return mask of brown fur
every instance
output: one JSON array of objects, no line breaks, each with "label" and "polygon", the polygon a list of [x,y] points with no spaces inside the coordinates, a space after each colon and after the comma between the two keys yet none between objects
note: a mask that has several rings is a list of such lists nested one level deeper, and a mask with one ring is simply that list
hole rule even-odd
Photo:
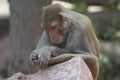
[{"label": "brown fur", "polygon": [[[51,65],[66,61],[67,60],[75,56],[80,55],[84,60],[88,66],[92,73],[94,80],[98,80],[97,79],[99,72],[99,60],[100,50],[99,43],[96,36],[92,26],[91,22],[88,17],[79,13],[66,9],[59,4],[53,4],[55,5],[50,5],[46,7],[43,8],[43,18],[42,22],[44,30],[43,34],[38,44],[36,49],[34,50],[32,54],[39,55],[39,54],[42,56],[38,57],[40,59],[38,59],[33,55],[31,55],[31,59],[33,59],[33,58],[39,62],[38,65],[40,68],[44,68],[49,61],[49,64],[47,65]],[[51,23],[52,22],[57,21],[59,22],[59,26],[62,27],[64,26],[63,22],[65,21],[63,20],[62,20],[59,13],[64,13],[60,15],[67,20],[69,25],[67,25],[65,29],[68,32],[62,36],[64,36],[66,40],[62,46],[62,47],[55,45],[50,41],[47,28],[49,28]],[[55,57],[50,57],[52,55]],[[45,51],[46,50],[48,51]],[[75,54],[72,54],[73,53]],[[34,61],[33,62],[34,64]]]}]

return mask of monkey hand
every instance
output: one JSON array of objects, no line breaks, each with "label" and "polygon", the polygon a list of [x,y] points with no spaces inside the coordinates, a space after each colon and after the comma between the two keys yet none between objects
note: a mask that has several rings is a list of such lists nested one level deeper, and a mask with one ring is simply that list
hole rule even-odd
[{"label": "monkey hand", "polygon": [[54,57],[56,57],[60,55],[60,53],[61,49],[57,47],[53,46],[50,46],[49,48],[51,52],[51,56]]},{"label": "monkey hand", "polygon": [[33,51],[30,57],[30,59],[32,62],[34,66],[39,66],[40,70],[41,69],[47,68],[49,62],[51,58],[51,52],[48,46],[45,46],[40,49],[37,49]]}]

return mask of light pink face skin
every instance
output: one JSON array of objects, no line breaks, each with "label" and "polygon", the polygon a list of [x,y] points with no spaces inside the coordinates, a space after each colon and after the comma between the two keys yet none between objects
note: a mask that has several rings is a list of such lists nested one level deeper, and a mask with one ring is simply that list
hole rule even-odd
[{"label": "light pink face skin", "polygon": [[49,29],[48,28],[48,32],[50,39],[50,41],[55,44],[59,44],[63,42],[64,41],[64,37],[62,33],[61,33],[59,29],[55,23],[52,23]]},{"label": "light pink face skin", "polygon": [[63,42],[64,38],[63,36],[56,27],[54,29],[53,27],[50,31],[49,29],[49,33],[50,41],[55,44],[59,44]]}]

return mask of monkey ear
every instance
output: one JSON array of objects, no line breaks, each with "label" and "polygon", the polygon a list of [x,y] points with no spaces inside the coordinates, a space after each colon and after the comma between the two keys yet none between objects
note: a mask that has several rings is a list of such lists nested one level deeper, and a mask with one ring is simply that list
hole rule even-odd
[{"label": "monkey ear", "polygon": [[60,12],[59,14],[62,19],[63,23],[63,27],[65,28],[69,27],[68,24],[69,26],[68,19],[69,15],[68,14],[64,12]]},{"label": "monkey ear", "polygon": [[59,12],[59,14],[63,21],[66,20],[67,20],[68,16],[69,17],[66,13],[62,12]]}]

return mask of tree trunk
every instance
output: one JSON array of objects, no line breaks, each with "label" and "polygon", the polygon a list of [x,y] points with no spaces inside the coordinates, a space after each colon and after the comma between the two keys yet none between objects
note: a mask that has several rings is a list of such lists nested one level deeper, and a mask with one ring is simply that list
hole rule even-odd
[{"label": "tree trunk", "polygon": [[9,46],[10,48],[9,53],[10,51],[10,56],[11,56],[9,65],[8,74],[9,76],[15,73],[20,71],[21,72],[26,73],[24,74],[28,73],[32,73],[36,70],[35,69],[32,65],[29,60],[29,56],[32,50],[35,48],[38,41],[40,37],[42,31],[40,26],[41,18],[41,13],[42,7],[47,5],[51,3],[51,0],[9,0],[10,4],[10,9],[11,13],[10,18],[10,46]]}]

